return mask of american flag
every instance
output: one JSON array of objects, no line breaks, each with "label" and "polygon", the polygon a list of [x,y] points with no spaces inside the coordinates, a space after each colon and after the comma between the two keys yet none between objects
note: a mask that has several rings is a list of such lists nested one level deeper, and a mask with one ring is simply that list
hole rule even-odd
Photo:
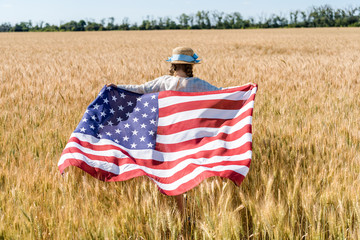
[{"label": "american flag", "polygon": [[252,116],[257,85],[253,83],[241,86],[215,91],[190,93],[174,91],[165,91],[147,94],[138,94],[114,87],[104,87],[96,98],[88,107],[62,153],[58,166],[61,174],[67,166],[77,166],[91,175],[104,181],[122,181],[139,176],[146,175],[156,183],[160,191],[167,195],[177,195],[185,192],[196,186],[204,179],[213,176],[225,177],[231,179],[235,184],[239,185],[248,172],[252,155]]}]

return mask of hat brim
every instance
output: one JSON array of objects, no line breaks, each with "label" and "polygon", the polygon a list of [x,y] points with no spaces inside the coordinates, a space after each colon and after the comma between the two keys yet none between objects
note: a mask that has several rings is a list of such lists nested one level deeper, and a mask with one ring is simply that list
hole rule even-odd
[{"label": "hat brim", "polygon": [[190,65],[198,64],[202,64],[200,62],[196,63],[197,62],[189,62],[177,60],[173,60],[175,61],[167,61],[168,63],[175,64],[192,64]]}]

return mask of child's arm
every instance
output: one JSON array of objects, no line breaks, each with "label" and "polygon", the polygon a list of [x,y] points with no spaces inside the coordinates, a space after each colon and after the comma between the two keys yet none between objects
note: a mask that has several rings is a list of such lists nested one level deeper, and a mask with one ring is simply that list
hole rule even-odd
[{"label": "child's arm", "polygon": [[160,91],[160,87],[162,82],[162,77],[160,77],[156,79],[146,83],[139,85],[120,85],[108,84],[108,86],[116,87],[129,91],[141,94],[156,92]]}]

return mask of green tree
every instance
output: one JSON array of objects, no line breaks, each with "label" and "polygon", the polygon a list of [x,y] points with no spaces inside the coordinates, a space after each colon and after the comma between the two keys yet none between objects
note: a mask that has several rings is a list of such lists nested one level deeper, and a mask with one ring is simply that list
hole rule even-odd
[{"label": "green tree", "polygon": [[224,27],[224,25],[222,21],[224,14],[225,13],[221,12],[216,11],[212,13],[212,15],[214,19],[215,24],[215,28],[219,29],[223,29]]},{"label": "green tree", "polygon": [[179,23],[181,27],[181,28],[186,29],[189,27],[189,16],[183,13],[184,14],[181,14],[178,18]]},{"label": "green tree", "polygon": [[201,12],[203,21],[202,22],[201,28],[204,29],[204,28],[209,29],[211,28],[211,21],[209,15],[209,11],[203,11]]},{"label": "green tree", "polygon": [[7,32],[11,31],[12,27],[10,23],[2,23],[0,26],[0,32]]},{"label": "green tree", "polygon": [[28,32],[29,30],[30,28],[31,30],[32,25],[31,21],[27,22],[20,22],[19,24],[15,24],[15,25],[12,29],[12,31],[17,32]]},{"label": "green tree", "polygon": [[107,30],[116,30],[116,28],[114,24],[115,18],[114,17],[110,17],[109,19],[108,17],[108,23],[106,27]]}]

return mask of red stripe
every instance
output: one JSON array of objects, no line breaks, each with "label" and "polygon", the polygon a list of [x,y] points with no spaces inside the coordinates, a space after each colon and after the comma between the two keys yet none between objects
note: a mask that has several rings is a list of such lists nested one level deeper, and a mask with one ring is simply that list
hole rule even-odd
[{"label": "red stripe", "polygon": [[217,100],[206,100],[187,102],[183,102],[169,106],[165,107],[159,109],[159,117],[165,117],[176,113],[181,112],[199,109],[214,109],[231,110],[235,110],[239,109],[244,105],[245,101],[245,100],[230,100],[222,99],[224,100],[219,100],[215,99]]},{"label": "red stripe", "polygon": [[[220,148],[213,150],[207,150],[198,152],[194,154],[189,155],[179,158],[174,161],[165,161],[152,160],[133,158],[132,157],[126,158],[120,158],[98,155],[86,153],[80,149],[76,147],[69,147],[64,149],[63,154],[70,153],[79,153],[83,155],[92,160],[96,160],[101,161],[112,163],[120,166],[124,164],[137,164],[140,166],[156,169],[170,169],[174,167],[184,160],[190,159],[209,158],[219,156],[228,156],[239,155],[251,150],[251,142],[247,142],[239,147],[234,149],[230,149]],[[116,150],[118,149],[113,149],[109,148],[108,150]]]},{"label": "red stripe", "polygon": [[230,134],[225,133],[221,132],[215,136],[211,137],[205,137],[193,139],[190,140],[177,143],[171,144],[156,143],[155,151],[156,150],[163,152],[176,152],[184,150],[196,148],[204,145],[210,142],[217,140],[221,140],[228,141],[228,142],[236,140],[240,138],[246,133],[252,133],[251,124],[247,124],[242,128]]},{"label": "red stripe", "polygon": [[158,126],[157,130],[157,134],[162,135],[168,135],[176,133],[187,130],[203,127],[215,128],[219,128],[225,126],[233,126],[237,123],[243,119],[248,116],[252,116],[253,110],[253,108],[250,108],[237,117],[232,119],[217,119],[199,118],[187,120],[169,125],[165,126]]},{"label": "red stripe", "polygon": [[[106,182],[117,181],[123,181],[128,180],[132,178],[145,175],[154,179],[159,182],[160,178],[146,174],[143,170],[139,169],[131,171],[118,175],[105,171],[101,169],[92,167],[88,165],[84,162],[80,160],[74,159],[67,159],[59,168],[60,172],[63,173],[64,169],[69,166],[75,166],[83,170],[88,173],[94,177]],[[235,184],[239,185],[245,177],[237,172],[231,170],[217,171],[206,170],[190,180],[188,182],[184,183],[174,190],[170,190],[170,191],[159,188],[161,192],[167,195],[177,195],[185,192],[198,185],[202,181],[206,178],[213,176],[217,176],[224,177],[231,179]],[[168,182],[168,181],[164,181],[167,184],[175,181]],[[185,173],[180,176],[186,175]],[[166,178],[168,180],[171,178]]]},{"label": "red stripe", "polygon": [[258,85],[254,84],[247,84],[249,85],[245,85],[237,87],[226,89],[213,91],[201,92],[189,92],[169,91],[160,91],[158,97],[159,99],[174,96],[191,96],[210,95],[227,93],[231,93],[240,91],[244,91],[245,92],[250,91]]}]

